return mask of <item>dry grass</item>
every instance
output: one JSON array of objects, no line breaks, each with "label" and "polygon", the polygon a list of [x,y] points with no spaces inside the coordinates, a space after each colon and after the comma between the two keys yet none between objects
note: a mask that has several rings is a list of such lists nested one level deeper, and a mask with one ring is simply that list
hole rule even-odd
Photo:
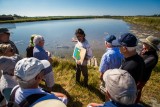
[{"label": "dry grass", "polygon": [[[66,106],[71,107],[86,107],[88,103],[92,102],[103,103],[105,100],[105,96],[100,93],[99,88],[99,75],[98,68],[89,67],[89,87],[87,87],[87,88],[83,86],[83,81],[79,84],[76,84],[75,81],[75,64],[73,60],[64,60],[56,58],[54,58],[54,62],[53,65],[55,81],[56,83],[53,89],[53,91],[56,91],[61,92],[67,95],[69,99],[68,105]],[[160,90],[159,92],[160,86],[160,72],[159,66],[160,68],[160,62],[159,65],[153,70],[155,70],[152,74],[151,78],[150,79],[144,88],[142,94],[142,98],[141,100],[144,105],[149,107],[151,106],[153,107],[153,105],[153,103],[160,103]],[[160,106],[155,104],[154,104],[155,105],[154,107],[156,107]],[[81,80],[83,80],[83,78],[82,76]]]}]

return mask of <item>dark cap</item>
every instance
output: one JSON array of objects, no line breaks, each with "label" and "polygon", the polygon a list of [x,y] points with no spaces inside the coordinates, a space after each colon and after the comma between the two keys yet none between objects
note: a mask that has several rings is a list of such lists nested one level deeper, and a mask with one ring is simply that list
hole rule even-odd
[{"label": "dark cap", "polygon": [[6,28],[0,28],[0,34],[5,33],[10,33],[8,29]]},{"label": "dark cap", "polygon": [[111,43],[113,43],[111,42],[117,38],[113,35],[107,35],[105,39],[106,42]]},{"label": "dark cap", "polygon": [[125,33],[123,34],[118,38],[118,42],[120,46],[133,47],[137,46],[138,40],[137,39],[133,34],[129,33]]}]

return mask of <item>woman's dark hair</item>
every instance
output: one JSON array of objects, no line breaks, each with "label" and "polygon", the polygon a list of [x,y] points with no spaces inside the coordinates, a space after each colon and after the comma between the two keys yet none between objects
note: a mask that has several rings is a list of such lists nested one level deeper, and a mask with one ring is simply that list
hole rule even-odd
[{"label": "woman's dark hair", "polygon": [[84,35],[85,38],[85,34],[84,31],[80,28],[78,28],[75,33],[75,35],[79,34]]}]

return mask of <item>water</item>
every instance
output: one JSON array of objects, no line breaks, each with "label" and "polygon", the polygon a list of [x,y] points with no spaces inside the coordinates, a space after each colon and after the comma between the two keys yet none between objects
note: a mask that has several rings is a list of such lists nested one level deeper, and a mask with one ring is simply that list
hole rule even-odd
[{"label": "water", "polygon": [[[112,34],[118,36],[123,33],[128,32],[130,32],[130,27],[127,23],[122,20],[114,19],[72,19],[68,20],[57,20],[47,21],[29,22],[10,24],[0,24],[0,27],[8,27],[12,33],[11,34],[11,39],[16,45],[19,50],[21,55],[25,56],[26,50],[27,45],[28,47],[30,36],[33,34],[39,34],[43,36],[45,40],[45,49],[51,51],[51,53],[55,56],[66,57],[70,56],[71,58],[75,43],[71,42],[71,38],[76,36],[75,35],[75,31],[77,28],[81,28],[85,31],[86,35],[86,38],[89,42],[93,50],[95,57],[102,56],[105,50],[104,41],[104,39],[107,33]],[[65,46],[65,48],[56,48],[60,46]]]}]

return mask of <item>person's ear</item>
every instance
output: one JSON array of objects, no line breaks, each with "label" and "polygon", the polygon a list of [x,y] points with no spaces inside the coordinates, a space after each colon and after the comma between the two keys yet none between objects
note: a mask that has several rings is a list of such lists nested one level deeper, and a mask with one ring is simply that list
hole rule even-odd
[{"label": "person's ear", "polygon": [[125,51],[126,53],[127,49],[124,45],[122,48],[124,53]]},{"label": "person's ear", "polygon": [[42,80],[43,79],[43,75],[44,74],[40,73],[34,78],[37,80]]},{"label": "person's ear", "polygon": [[108,91],[106,91],[106,100],[109,101],[107,100],[111,99],[111,97]]}]

